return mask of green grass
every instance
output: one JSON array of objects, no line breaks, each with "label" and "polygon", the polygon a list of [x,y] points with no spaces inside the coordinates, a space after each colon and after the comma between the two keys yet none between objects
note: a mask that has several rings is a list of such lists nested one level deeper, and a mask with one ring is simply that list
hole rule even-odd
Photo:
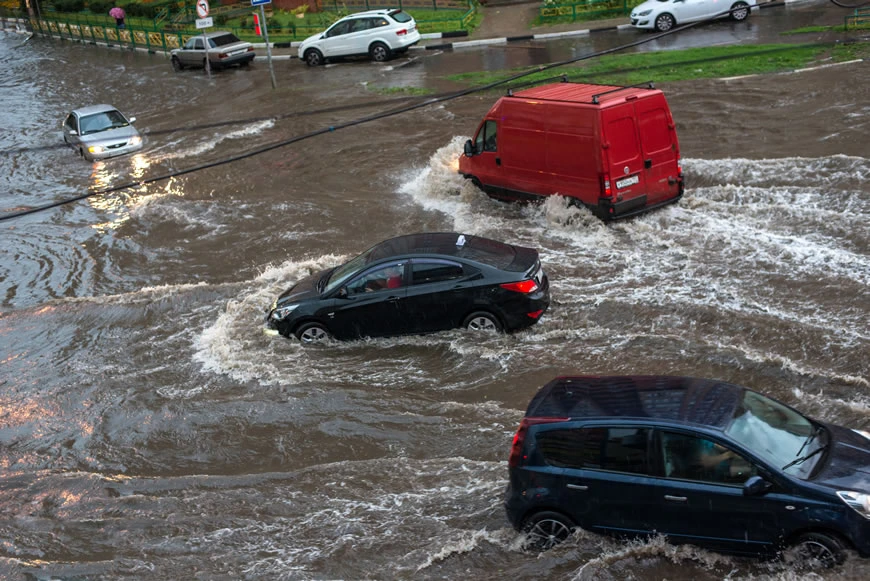
[{"label": "green grass", "polygon": [[420,87],[375,87],[368,85],[366,87],[369,91],[383,95],[400,96],[422,96],[434,93],[431,89]]},{"label": "green grass", "polygon": [[[599,83],[625,85],[641,83],[651,80],[659,82],[725,77],[778,72],[802,68],[823,61],[841,62],[858,58],[870,58],[870,44],[865,42],[846,45],[818,44],[791,45],[787,44],[769,45],[713,47],[660,52],[611,55],[533,74],[526,77],[516,83],[534,82],[564,73],[573,81],[592,81]],[[451,80],[474,86],[482,85],[506,79],[517,73],[536,68],[507,71],[465,73],[446,77]]]},{"label": "green grass", "polygon": [[863,24],[851,25],[847,27],[843,25],[831,26],[809,26],[782,32],[783,35],[791,35],[807,33],[838,32],[846,32],[852,30],[866,30],[870,29],[870,23],[861,23]]}]

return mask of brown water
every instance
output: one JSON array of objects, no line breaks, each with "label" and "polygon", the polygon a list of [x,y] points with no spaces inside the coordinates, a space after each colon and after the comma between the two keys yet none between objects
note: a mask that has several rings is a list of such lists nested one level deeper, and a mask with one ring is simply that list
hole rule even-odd
[{"label": "brown water", "polygon": [[[783,563],[744,561],[659,541],[628,545],[585,533],[540,557],[523,553],[501,507],[510,439],[534,390],[556,375],[574,373],[668,373],[720,378],[759,389],[821,419],[867,430],[870,425],[870,184],[869,65],[863,63],[798,74],[665,85],[677,121],[689,190],[681,203],[631,221],[607,225],[556,198],[539,207],[494,203],[453,174],[454,159],[495,96],[473,96],[322,136],[235,163],[0,224],[0,577],[39,579],[758,579],[797,579],[804,574]],[[445,86],[425,65],[359,63],[309,70],[297,62],[278,64],[278,90],[272,92],[265,66],[214,75],[175,74],[162,57],[35,40],[0,35],[0,179],[3,213],[225,157],[395,106],[352,107],[390,98],[368,91],[363,84]],[[387,237],[422,230],[457,230],[538,247],[551,278],[554,303],[539,325],[525,333],[484,339],[463,332],[307,347],[262,333],[263,308],[294,279],[338,262]],[[106,101],[137,117],[148,143],[141,154],[90,165],[60,145],[59,123],[69,108]],[[842,568],[811,578],[866,579],[870,563],[853,557]],[[300,114],[338,105],[348,108],[325,114]]]}]

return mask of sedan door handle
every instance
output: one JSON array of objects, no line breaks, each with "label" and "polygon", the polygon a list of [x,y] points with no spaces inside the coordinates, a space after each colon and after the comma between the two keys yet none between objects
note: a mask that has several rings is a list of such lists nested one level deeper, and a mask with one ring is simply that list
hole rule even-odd
[{"label": "sedan door handle", "polygon": [[392,296],[387,299],[387,302],[397,302],[399,301],[401,297],[397,296]]},{"label": "sedan door handle", "polygon": [[588,486],[584,485],[568,484],[565,486],[570,489],[585,491],[588,490]]},{"label": "sedan door handle", "polygon": [[685,502],[687,501],[687,497],[682,496],[664,495],[664,499],[668,501],[681,502]]}]

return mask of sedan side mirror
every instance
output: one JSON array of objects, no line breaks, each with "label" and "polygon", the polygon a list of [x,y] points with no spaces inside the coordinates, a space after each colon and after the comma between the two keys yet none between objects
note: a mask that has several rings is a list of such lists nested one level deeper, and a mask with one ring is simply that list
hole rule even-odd
[{"label": "sedan side mirror", "polygon": [[134,116],[135,117],[131,117],[128,119],[128,123],[132,124],[133,123],[136,121],[136,117]]},{"label": "sedan side mirror", "polygon": [[68,130],[69,135],[76,136],[78,135],[78,131],[71,129],[72,130]]},{"label": "sedan side mirror", "polygon": [[768,492],[772,488],[772,484],[761,477],[756,475],[751,477],[744,483],[743,490],[743,495],[748,497],[755,496],[760,496]]},{"label": "sedan side mirror", "polygon": [[464,154],[468,157],[470,157],[474,155],[474,146],[472,140],[471,141],[470,139],[465,142],[464,147]]}]

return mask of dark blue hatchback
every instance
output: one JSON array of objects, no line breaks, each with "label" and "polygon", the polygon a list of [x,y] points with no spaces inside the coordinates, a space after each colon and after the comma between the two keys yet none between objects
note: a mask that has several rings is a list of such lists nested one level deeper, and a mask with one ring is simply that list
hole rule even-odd
[{"label": "dark blue hatchback", "polygon": [[509,482],[504,503],[512,526],[527,533],[526,547],[545,550],[568,537],[574,527],[620,536],[666,535],[672,542],[689,543],[732,554],[772,555],[792,546],[797,556],[813,565],[833,566],[843,560],[848,549],[870,557],[870,434],[809,419],[788,406],[746,388],[714,380],[680,377],[646,376],[594,377],[559,377],[542,388],[532,400],[516,434],[509,459]]}]

